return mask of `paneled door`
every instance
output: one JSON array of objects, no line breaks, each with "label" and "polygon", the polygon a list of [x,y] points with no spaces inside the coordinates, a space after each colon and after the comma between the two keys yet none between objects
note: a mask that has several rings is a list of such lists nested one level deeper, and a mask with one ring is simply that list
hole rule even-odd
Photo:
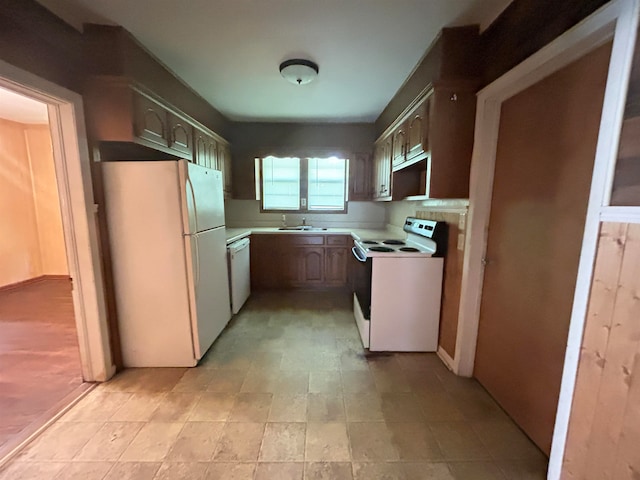
[{"label": "paneled door", "polygon": [[474,375],[544,452],[549,455],[557,406],[591,181],[611,47],[609,42],[502,103],[488,236]]}]

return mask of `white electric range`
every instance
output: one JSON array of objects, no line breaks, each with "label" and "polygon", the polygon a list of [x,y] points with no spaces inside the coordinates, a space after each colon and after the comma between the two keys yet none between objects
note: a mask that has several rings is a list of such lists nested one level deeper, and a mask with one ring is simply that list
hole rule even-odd
[{"label": "white electric range", "polygon": [[393,238],[385,240],[355,239],[352,251],[356,264],[354,268],[354,313],[363,345],[371,351],[419,351],[424,352],[437,350],[442,286],[443,263],[447,240],[447,223],[407,217],[403,229],[407,234],[406,238]]}]

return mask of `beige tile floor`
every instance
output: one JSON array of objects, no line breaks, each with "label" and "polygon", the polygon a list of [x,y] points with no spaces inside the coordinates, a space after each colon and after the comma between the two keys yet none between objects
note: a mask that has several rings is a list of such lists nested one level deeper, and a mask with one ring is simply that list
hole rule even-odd
[{"label": "beige tile floor", "polygon": [[1,471],[0,479],[150,480],[154,479],[233,480],[417,480],[545,479],[546,458],[513,423],[476,381],[453,376],[434,354],[364,355],[354,323],[349,296],[341,293],[262,293],[253,296],[240,315],[236,316],[196,369],[129,369],[96,388]]}]

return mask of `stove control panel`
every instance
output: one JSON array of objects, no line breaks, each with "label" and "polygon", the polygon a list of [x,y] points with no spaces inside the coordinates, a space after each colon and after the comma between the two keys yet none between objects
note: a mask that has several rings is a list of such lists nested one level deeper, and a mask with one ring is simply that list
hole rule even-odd
[{"label": "stove control panel", "polygon": [[410,235],[415,235],[432,239],[437,245],[437,253],[433,256],[444,256],[447,244],[447,233],[448,227],[446,223],[433,220],[425,220],[407,216],[403,229],[406,232]]}]

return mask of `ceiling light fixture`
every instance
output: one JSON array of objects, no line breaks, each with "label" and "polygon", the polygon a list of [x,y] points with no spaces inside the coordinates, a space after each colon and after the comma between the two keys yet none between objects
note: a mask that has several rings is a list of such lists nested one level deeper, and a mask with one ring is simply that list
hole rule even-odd
[{"label": "ceiling light fixture", "polygon": [[311,61],[303,59],[291,59],[281,63],[279,69],[282,76],[291,83],[298,85],[303,85],[309,83],[315,79],[319,72],[319,69],[317,64]]}]

